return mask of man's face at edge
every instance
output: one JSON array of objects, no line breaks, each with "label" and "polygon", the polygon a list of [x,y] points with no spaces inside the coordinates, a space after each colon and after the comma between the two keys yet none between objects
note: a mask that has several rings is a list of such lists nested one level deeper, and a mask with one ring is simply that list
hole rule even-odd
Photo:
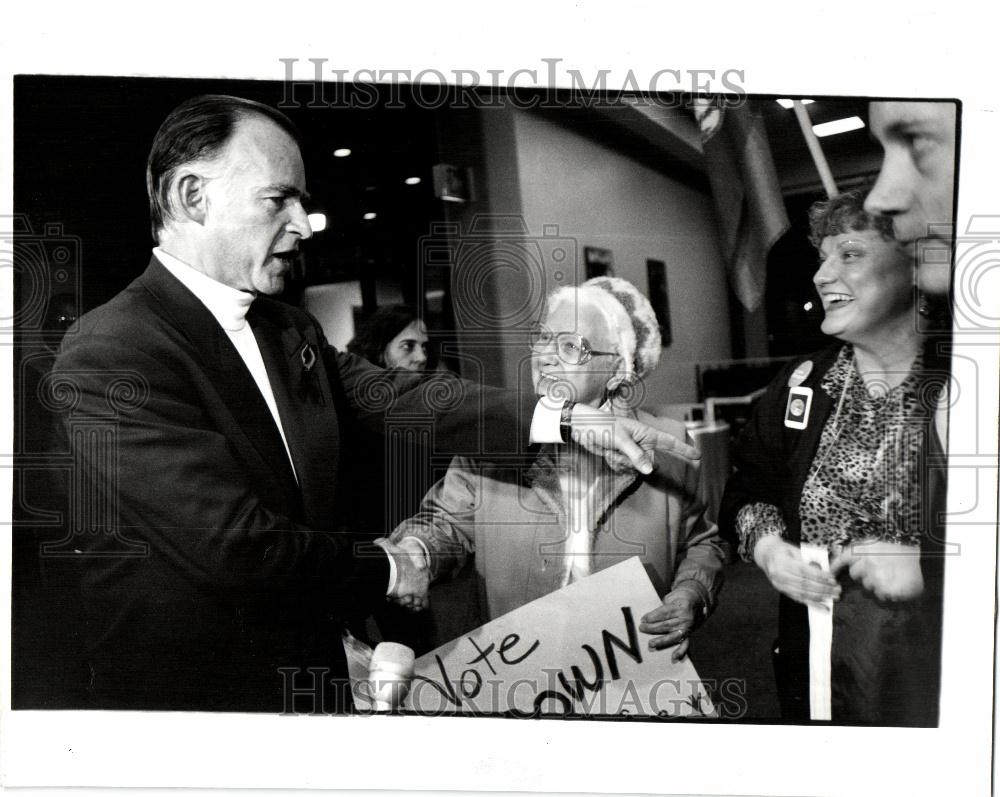
[{"label": "man's face at edge", "polygon": [[948,102],[880,102],[870,103],[869,120],[873,134],[883,148],[884,156],[878,179],[865,202],[865,210],[891,217],[895,235],[915,263],[918,287],[929,294],[947,295],[951,279],[951,252],[954,236],[954,173],[956,149],[956,104]]}]

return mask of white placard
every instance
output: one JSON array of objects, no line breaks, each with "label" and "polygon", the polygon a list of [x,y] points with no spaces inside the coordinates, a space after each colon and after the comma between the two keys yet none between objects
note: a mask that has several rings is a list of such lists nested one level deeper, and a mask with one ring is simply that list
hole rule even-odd
[{"label": "white placard", "polygon": [[673,662],[670,650],[649,650],[651,636],[638,631],[641,617],[661,602],[637,556],[533,601],[446,644],[418,659],[405,708],[431,715],[447,713],[586,714],[678,717],[711,716],[715,710],[689,657]]}]

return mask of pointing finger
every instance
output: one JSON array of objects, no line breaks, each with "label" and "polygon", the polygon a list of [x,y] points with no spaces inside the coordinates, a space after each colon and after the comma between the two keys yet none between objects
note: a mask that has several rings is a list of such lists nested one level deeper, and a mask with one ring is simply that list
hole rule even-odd
[{"label": "pointing finger", "polygon": [[654,430],[656,434],[654,446],[656,450],[691,462],[698,462],[701,458],[701,452],[695,447],[690,445],[667,433],[658,430]]}]

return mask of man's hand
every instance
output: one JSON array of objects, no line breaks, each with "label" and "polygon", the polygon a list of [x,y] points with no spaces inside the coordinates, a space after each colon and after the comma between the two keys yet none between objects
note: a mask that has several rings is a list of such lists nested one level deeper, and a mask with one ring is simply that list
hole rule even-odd
[{"label": "man's hand", "polygon": [[643,633],[659,635],[649,641],[649,649],[658,650],[673,646],[672,660],[676,662],[683,658],[687,653],[690,635],[703,611],[703,601],[695,589],[679,586],[665,596],[662,605],[642,616],[639,629]]},{"label": "man's hand", "polygon": [[777,534],[761,537],[756,543],[753,553],[754,560],[767,576],[774,588],[795,601],[824,608],[824,601],[828,599],[838,600],[842,589],[832,573],[827,573],[803,560],[799,548],[783,540]]},{"label": "man's hand", "polygon": [[396,544],[386,541],[381,543],[389,555],[393,557],[396,567],[396,580],[392,591],[389,596],[394,602],[412,611],[418,611],[426,608],[429,604],[429,571],[424,552],[417,542],[405,539]]},{"label": "man's hand", "polygon": [[850,544],[831,562],[831,572],[835,574],[846,568],[853,580],[859,582],[879,599],[887,601],[902,601],[914,599],[923,592],[924,585],[920,565],[920,546],[873,539],[869,539]]},{"label": "man's hand", "polygon": [[573,440],[593,454],[604,456],[609,466],[618,472],[632,467],[647,475],[653,470],[653,451],[664,452],[690,462],[697,462],[702,456],[697,449],[669,434],[630,418],[614,416],[592,407],[578,403],[572,408],[571,429]]}]

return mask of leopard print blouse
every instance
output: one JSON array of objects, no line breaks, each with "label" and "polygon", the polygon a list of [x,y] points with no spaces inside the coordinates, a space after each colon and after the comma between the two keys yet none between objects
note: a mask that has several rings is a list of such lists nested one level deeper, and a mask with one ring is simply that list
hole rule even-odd
[{"label": "leopard print blouse", "polygon": [[[919,543],[921,531],[920,459],[934,405],[933,397],[921,390],[923,359],[920,354],[902,383],[894,387],[874,385],[867,387],[855,368],[853,347],[845,344],[819,386],[839,408],[827,420],[802,491],[800,503],[801,541],[828,547],[832,551],[857,539],[872,538],[904,543]],[[742,558],[751,561],[754,544],[763,536],[784,533],[785,525],[780,508],[766,503],[752,503],[741,508],[736,519]]]},{"label": "leopard print blouse", "polygon": [[923,359],[919,355],[902,383],[894,387],[874,384],[866,386],[855,367],[852,346],[843,346],[834,365],[822,379],[821,388],[841,407],[825,423],[813,463],[807,476],[800,503],[802,541],[834,548],[864,537],[896,542],[918,544],[921,531],[920,460],[930,414],[919,390]]}]

